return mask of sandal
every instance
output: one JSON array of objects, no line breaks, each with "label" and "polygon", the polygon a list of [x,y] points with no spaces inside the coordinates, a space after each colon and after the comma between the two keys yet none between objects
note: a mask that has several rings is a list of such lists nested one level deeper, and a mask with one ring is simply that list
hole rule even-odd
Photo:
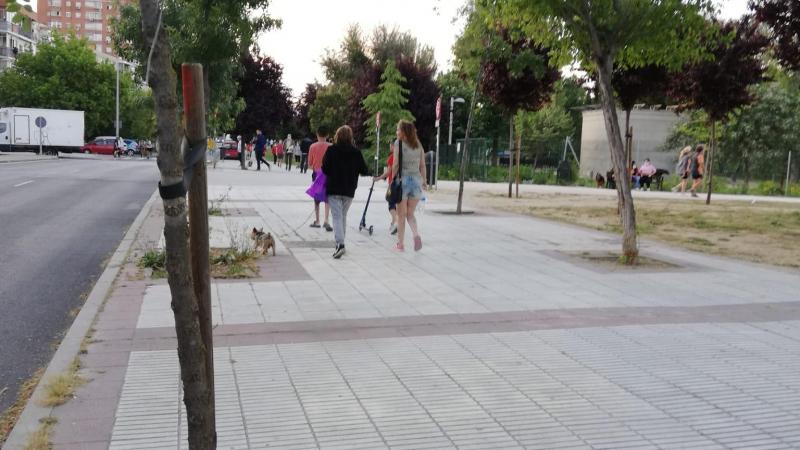
[{"label": "sandal", "polygon": [[319,223],[315,222],[309,225],[311,226],[309,227],[314,228],[319,228],[321,227]]},{"label": "sandal", "polygon": [[422,241],[420,236],[415,236],[414,239],[414,249],[415,251],[419,251],[422,247]]},{"label": "sandal", "polygon": [[399,252],[404,252],[404,245],[400,243],[396,243],[394,247],[395,250]]}]

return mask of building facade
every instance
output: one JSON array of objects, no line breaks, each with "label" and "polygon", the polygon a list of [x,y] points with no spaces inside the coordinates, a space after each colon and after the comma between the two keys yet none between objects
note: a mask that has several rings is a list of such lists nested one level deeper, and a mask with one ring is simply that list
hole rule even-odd
[{"label": "building facade", "polygon": [[4,70],[12,66],[18,54],[26,52],[35,52],[39,31],[39,24],[35,23],[35,15],[30,19],[34,20],[29,30],[26,31],[24,27],[11,21],[13,13],[8,12],[6,8],[6,0],[0,0],[0,71]]},{"label": "building facade", "polygon": [[115,55],[111,43],[110,19],[118,16],[117,0],[37,0],[37,12],[40,23],[47,26],[54,31],[66,32],[71,29],[80,37],[85,37],[98,55]]}]

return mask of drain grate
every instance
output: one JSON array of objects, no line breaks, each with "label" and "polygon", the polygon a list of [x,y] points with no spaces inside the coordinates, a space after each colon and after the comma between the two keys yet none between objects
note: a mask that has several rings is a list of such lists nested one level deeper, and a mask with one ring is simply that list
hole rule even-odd
[{"label": "drain grate", "polygon": [[321,241],[317,240],[311,240],[307,241],[282,241],[286,248],[326,248],[326,249],[335,247],[335,241],[329,241],[325,240]]}]

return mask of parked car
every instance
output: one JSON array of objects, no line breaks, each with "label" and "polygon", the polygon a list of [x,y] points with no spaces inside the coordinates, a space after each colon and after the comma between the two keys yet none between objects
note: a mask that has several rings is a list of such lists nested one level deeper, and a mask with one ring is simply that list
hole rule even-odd
[{"label": "parked car", "polygon": [[219,144],[221,159],[232,159],[239,160],[239,155],[238,146],[236,141],[229,140],[223,142]]},{"label": "parked car", "polygon": [[132,156],[135,154],[140,154],[140,150],[139,147],[138,142],[132,139],[123,139],[126,146],[126,148],[125,152],[128,156]]},{"label": "parked car", "polygon": [[[113,136],[98,136],[80,148],[81,153],[91,154],[112,155],[114,154],[114,143],[116,138]],[[121,138],[119,147],[123,149],[127,148]]]}]

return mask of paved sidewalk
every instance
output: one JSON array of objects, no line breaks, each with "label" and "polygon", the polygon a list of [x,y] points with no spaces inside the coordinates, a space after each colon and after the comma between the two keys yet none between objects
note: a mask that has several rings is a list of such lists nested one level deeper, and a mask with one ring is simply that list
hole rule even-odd
[{"label": "paved sidewalk", "polygon": [[36,153],[30,152],[0,152],[0,163],[9,163],[30,162],[56,159],[59,157],[52,155],[44,155],[40,156]]},{"label": "paved sidewalk", "polygon": [[[277,257],[267,257],[256,280],[214,280],[212,290],[219,448],[369,448],[427,449],[468,448],[800,448],[800,280],[799,273],[693,253],[644,241],[643,254],[672,263],[672,268],[656,270],[609,270],[580,261],[577,252],[618,250],[617,236],[537,219],[489,211],[459,218],[437,212],[453,209],[432,194],[420,219],[425,245],[421,252],[392,252],[382,184],[378,184],[366,219],[376,233],[357,230],[368,192],[369,180],[363,179],[348,218],[347,253],[341,260],[332,260],[332,234],[309,226],[313,202],[303,193],[311,177],[273,167],[271,172],[240,171],[235,161],[225,161],[209,175],[210,199],[222,199],[223,217],[211,217],[212,246],[227,246],[255,225],[273,233],[278,240]],[[164,280],[149,280],[129,261],[96,321],[91,343],[82,358],[82,374],[90,380],[68,404],[51,410],[57,420],[52,438],[57,449],[186,449],[186,430],[169,293]],[[160,246],[161,211],[158,201],[140,229],[134,251]]]}]

